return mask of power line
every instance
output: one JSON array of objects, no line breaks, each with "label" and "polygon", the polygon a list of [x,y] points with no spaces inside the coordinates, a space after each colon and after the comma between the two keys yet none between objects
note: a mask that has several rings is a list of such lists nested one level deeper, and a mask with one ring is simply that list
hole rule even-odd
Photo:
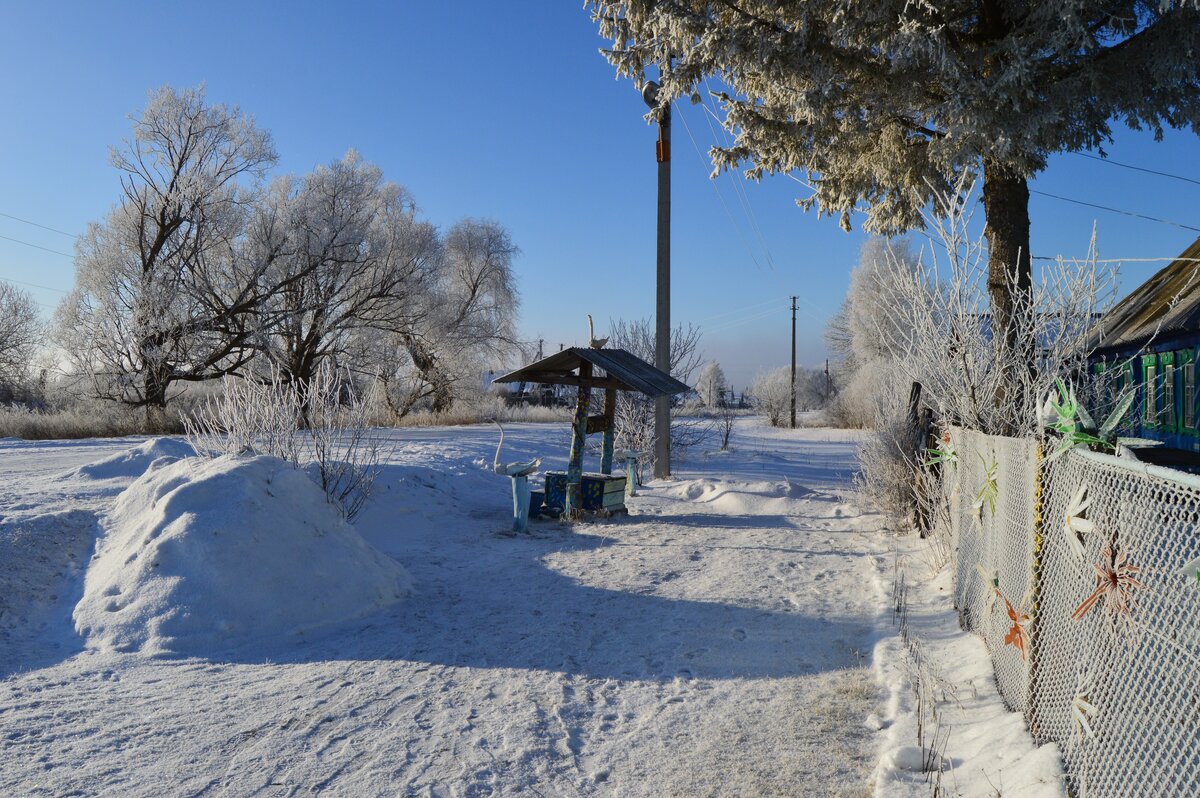
[{"label": "power line", "polygon": [[27,246],[33,248],[70,258],[75,257],[71,254],[45,247],[18,239],[0,235],[0,239],[2,239]]},{"label": "power line", "polygon": [[1200,227],[1195,227],[1172,221],[1092,203],[1061,196],[1030,188],[1031,193],[1048,197],[1071,203],[1103,210],[1142,219],[1169,225],[1193,231],[1200,232]]},{"label": "power line", "polygon": [[78,235],[70,233],[51,227],[6,213],[0,212],[0,216],[49,231],[72,238],[78,238]]},{"label": "power line", "polygon": [[697,324],[714,320],[723,317],[739,315],[766,305],[772,305],[779,301],[775,298],[770,299],[731,309],[696,320]]},{"label": "power line", "polygon": [[[755,215],[745,187],[743,181],[731,175],[736,195],[742,205],[752,231],[758,239],[769,268],[774,271],[775,265],[768,244]],[[714,138],[714,144],[718,138],[716,130],[712,123],[712,119],[716,119],[726,146],[730,146],[734,143],[715,112],[710,108],[707,100],[702,96],[702,106],[707,113],[706,119]],[[706,77],[705,86],[710,98],[712,93]]]},{"label": "power line", "polygon": [[[31,298],[32,302],[40,307],[53,312],[56,308],[54,305],[47,304]],[[20,281],[11,280],[7,278],[0,278],[0,283],[13,284],[19,283],[23,285],[31,285]],[[35,286],[33,287],[48,288],[43,286]],[[48,289],[57,291],[58,289]]]},{"label": "power line", "polygon": [[[741,204],[749,225],[758,240],[771,271],[776,274],[774,261],[769,245],[758,221],[751,201],[744,185],[744,180],[730,173],[729,178],[733,184],[735,195]],[[715,142],[722,142],[728,147],[735,143],[716,112],[710,104],[715,105],[710,84],[706,77],[705,84],[706,93],[702,98],[700,106],[705,113],[703,115]],[[800,301],[816,312],[815,314],[809,310],[802,310],[808,317],[820,323],[822,319],[818,314],[824,314],[826,310],[817,306],[804,296],[799,296]],[[787,172],[786,176],[806,186],[815,193],[816,189],[812,184]]]},{"label": "power line", "polygon": [[1154,170],[1120,162],[1082,152],[1075,152],[1070,154],[1072,154],[1112,165],[1134,170],[1191,183],[1196,185],[1200,185],[1200,180],[1169,173]]},{"label": "power line", "polygon": [[[724,196],[721,192],[716,180],[707,180],[712,186],[727,216],[734,227],[739,239],[757,268],[761,268],[742,230],[741,226],[734,217]],[[686,117],[682,112],[682,107],[677,107],[678,115],[684,126],[685,130],[691,141],[696,152],[702,163],[707,163],[689,126]]]},{"label": "power line", "polygon": [[[706,334],[730,329],[777,316],[781,306],[785,310],[790,310],[790,304],[783,303],[782,300],[775,300],[775,306],[761,312],[757,312],[745,317],[723,321],[702,331]],[[801,306],[796,309],[813,321],[823,325],[826,321],[809,310]],[[800,299],[803,304],[803,298]]]},{"label": "power line", "polygon": [[19,280],[5,277],[0,277],[0,280],[11,283],[14,283],[30,287],[42,289],[64,294],[69,293],[67,290]]},{"label": "power line", "polygon": [[717,325],[704,330],[705,334],[710,334],[714,332],[731,329],[768,318],[776,317],[780,309],[786,309],[790,306],[783,305],[781,300],[778,308],[773,308],[763,313],[739,320]]}]

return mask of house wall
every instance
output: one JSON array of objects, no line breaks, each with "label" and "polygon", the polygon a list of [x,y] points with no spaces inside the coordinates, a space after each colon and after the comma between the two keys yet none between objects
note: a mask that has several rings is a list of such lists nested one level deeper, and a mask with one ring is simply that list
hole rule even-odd
[{"label": "house wall", "polygon": [[1162,441],[1166,446],[1200,453],[1200,410],[1197,406],[1196,383],[1196,362],[1200,348],[1194,340],[1179,339],[1161,342],[1156,346],[1134,352],[1110,353],[1093,359],[1090,367],[1094,384],[1099,387],[1102,407],[1096,421],[1102,421],[1118,396],[1132,387],[1135,392],[1134,404],[1121,428],[1122,434]]}]

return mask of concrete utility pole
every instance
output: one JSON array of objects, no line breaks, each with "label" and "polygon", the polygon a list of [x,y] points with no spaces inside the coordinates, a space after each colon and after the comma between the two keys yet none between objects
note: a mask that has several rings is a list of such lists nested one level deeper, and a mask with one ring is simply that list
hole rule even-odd
[{"label": "concrete utility pole", "polygon": [[[671,372],[670,353],[670,146],[671,111],[668,103],[657,115],[659,138],[656,144],[656,159],[658,164],[657,203],[656,331],[655,366],[665,373]],[[655,459],[654,474],[656,478],[668,478],[671,473],[671,447],[670,443],[671,397],[660,397],[655,402]],[[642,94],[644,100],[651,109],[657,108],[659,84],[652,81],[645,83]]]},{"label": "concrete utility pole", "polygon": [[795,429],[796,425],[796,325],[797,297],[793,295],[791,309],[792,313],[791,322],[791,381],[790,404],[790,428]]}]

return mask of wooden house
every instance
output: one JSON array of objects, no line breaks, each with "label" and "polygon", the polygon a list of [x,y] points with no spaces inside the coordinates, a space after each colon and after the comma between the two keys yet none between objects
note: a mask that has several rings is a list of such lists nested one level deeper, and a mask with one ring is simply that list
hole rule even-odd
[{"label": "wooden house", "polygon": [[1182,454],[1200,452],[1195,367],[1200,347],[1200,239],[1196,240],[1176,259],[1128,295],[1105,316],[1091,345],[1094,349],[1090,362],[1092,376],[1112,395],[1132,388],[1136,393],[1133,409],[1121,429],[1138,437],[1161,441],[1165,445],[1162,453],[1141,458],[1191,468],[1200,463],[1200,457]]}]

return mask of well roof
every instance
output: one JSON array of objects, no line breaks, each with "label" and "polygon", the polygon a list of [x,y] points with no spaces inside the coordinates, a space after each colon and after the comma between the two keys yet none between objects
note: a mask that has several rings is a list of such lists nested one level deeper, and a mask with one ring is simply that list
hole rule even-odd
[{"label": "well roof", "polygon": [[604,376],[595,376],[592,383],[599,387],[612,387],[620,390],[636,392],[651,398],[657,398],[685,392],[691,389],[687,385],[623,349],[601,349],[572,347],[494,379],[498,383],[528,382],[532,383],[578,385],[580,381],[577,371],[584,361],[604,372]]}]

